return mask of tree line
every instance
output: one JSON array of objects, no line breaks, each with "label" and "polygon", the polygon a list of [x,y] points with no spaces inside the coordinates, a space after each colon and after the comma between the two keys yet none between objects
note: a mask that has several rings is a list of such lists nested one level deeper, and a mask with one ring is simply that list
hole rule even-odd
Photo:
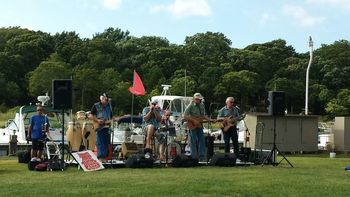
[{"label": "tree line", "polygon": [[[166,38],[153,36],[134,37],[127,31],[111,27],[106,29],[101,33],[95,33],[91,39],[82,38],[75,32],[64,32],[53,35],[39,31],[33,31],[17,27],[0,28],[0,110],[5,111],[11,107],[35,102],[37,95],[43,95],[47,92],[52,96],[52,79],[72,79],[73,85],[73,111],[82,110],[88,111],[101,93],[107,93],[112,99],[116,114],[127,114],[131,112],[132,96],[127,89],[132,86],[134,69],[138,72],[144,84],[147,94],[134,99],[134,112],[141,111],[151,96],[160,94],[162,90],[161,84],[173,85],[170,90],[173,95],[192,95],[196,92],[202,93],[205,98],[205,103],[207,108],[217,105],[222,106],[227,96],[234,96],[238,102],[243,111],[252,110],[259,112],[266,112],[268,91],[284,91],[286,96],[286,104],[288,112],[296,114],[303,112],[305,97],[305,77],[310,53],[298,53],[282,39],[277,39],[261,44],[252,44],[242,49],[234,48],[232,42],[223,34],[219,32],[205,32],[186,37],[184,43],[180,45],[170,43]],[[323,45],[314,52],[314,60],[311,66],[309,84],[309,110],[312,114],[332,116],[348,116],[350,105],[350,43],[346,40],[340,40],[328,45]]]}]

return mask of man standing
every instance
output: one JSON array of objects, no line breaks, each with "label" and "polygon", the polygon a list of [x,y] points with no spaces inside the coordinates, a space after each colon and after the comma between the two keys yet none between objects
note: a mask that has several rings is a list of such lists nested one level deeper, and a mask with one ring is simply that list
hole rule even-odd
[{"label": "man standing", "polygon": [[236,126],[238,121],[242,120],[245,116],[240,116],[238,108],[234,106],[234,98],[232,97],[227,97],[226,101],[226,105],[220,109],[218,115],[217,119],[223,121],[221,125],[223,125],[221,127],[224,137],[224,147],[225,153],[229,153],[230,151],[230,140],[232,140],[234,151],[234,153],[238,156],[239,152],[238,135],[237,128]]},{"label": "man standing", "polygon": [[191,157],[194,159],[199,159],[199,161],[205,161],[205,140],[202,123],[204,120],[211,121],[206,115],[205,110],[204,104],[202,102],[203,96],[199,93],[195,93],[193,97],[193,101],[189,104],[185,110],[184,117],[184,118],[188,123],[188,127],[190,131],[190,137]]},{"label": "man standing", "polygon": [[28,132],[27,139],[32,141],[31,157],[33,161],[34,160],[40,161],[41,159],[44,146],[44,142],[46,135],[44,134],[49,132],[49,126],[50,126],[48,118],[44,114],[44,108],[40,105],[39,104],[36,108],[37,114],[32,116],[29,120],[29,128]]},{"label": "man standing", "polygon": [[89,119],[93,120],[94,124],[94,128],[96,132],[96,141],[97,153],[97,157],[100,161],[105,162],[108,155],[108,147],[110,144],[110,136],[109,129],[112,122],[112,107],[110,102],[108,102],[108,99],[105,93],[104,94],[100,96],[100,102],[95,103],[92,107],[91,112],[89,115]]}]

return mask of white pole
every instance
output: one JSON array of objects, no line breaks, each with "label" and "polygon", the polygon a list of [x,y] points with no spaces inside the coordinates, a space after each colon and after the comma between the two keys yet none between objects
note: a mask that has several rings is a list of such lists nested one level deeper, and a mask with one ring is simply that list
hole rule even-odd
[{"label": "white pole", "polygon": [[305,115],[308,115],[308,94],[309,78],[309,72],[311,65],[313,57],[313,42],[311,36],[309,38],[310,57],[306,73],[306,83],[305,100]]}]

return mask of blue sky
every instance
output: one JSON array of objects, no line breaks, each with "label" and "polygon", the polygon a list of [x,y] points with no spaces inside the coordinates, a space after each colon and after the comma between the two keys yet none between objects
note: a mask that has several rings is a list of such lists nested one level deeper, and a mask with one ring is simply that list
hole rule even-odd
[{"label": "blue sky", "polygon": [[207,31],[220,32],[233,42],[231,47],[238,48],[243,48],[251,44],[267,42],[279,38],[286,40],[288,45],[292,45],[299,53],[308,52],[308,37],[312,36],[314,43],[314,49],[318,48],[323,44],[331,44],[335,41],[343,39],[350,40],[350,26],[347,21],[350,17],[350,0],[2,0],[0,8],[0,27],[18,26],[34,30],[39,30],[53,34],[64,31],[74,31],[79,34],[81,38],[91,38],[93,34],[104,31],[108,27],[119,28],[124,31],[128,30],[132,36],[158,36],[167,38],[173,44],[183,44],[186,36],[191,36],[197,33],[203,33]]}]

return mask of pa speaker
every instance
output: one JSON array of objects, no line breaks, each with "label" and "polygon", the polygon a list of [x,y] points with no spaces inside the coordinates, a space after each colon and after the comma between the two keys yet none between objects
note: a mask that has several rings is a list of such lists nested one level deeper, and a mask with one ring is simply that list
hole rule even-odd
[{"label": "pa speaker", "polygon": [[56,109],[71,109],[72,107],[72,80],[68,79],[57,79],[52,81],[53,102],[53,108]]},{"label": "pa speaker", "polygon": [[207,161],[214,155],[214,141],[215,137],[213,136],[205,136],[206,151]]},{"label": "pa speaker", "polygon": [[243,162],[248,162],[250,157],[251,152],[251,148],[247,147],[241,147],[241,149],[238,156],[237,157]]},{"label": "pa speaker", "polygon": [[129,168],[152,168],[154,162],[152,156],[149,154],[135,154],[130,156],[125,163],[125,166]]},{"label": "pa speaker", "polygon": [[268,114],[272,116],[284,116],[285,112],[285,93],[281,91],[269,91],[268,97],[269,101]]},{"label": "pa speaker", "polygon": [[193,167],[198,165],[198,159],[194,159],[190,156],[189,156],[183,154],[179,155],[175,156],[175,157],[172,161],[172,166],[175,167]]},{"label": "pa speaker", "polygon": [[209,165],[214,166],[235,166],[236,164],[236,157],[234,153],[216,153],[209,161]]}]

